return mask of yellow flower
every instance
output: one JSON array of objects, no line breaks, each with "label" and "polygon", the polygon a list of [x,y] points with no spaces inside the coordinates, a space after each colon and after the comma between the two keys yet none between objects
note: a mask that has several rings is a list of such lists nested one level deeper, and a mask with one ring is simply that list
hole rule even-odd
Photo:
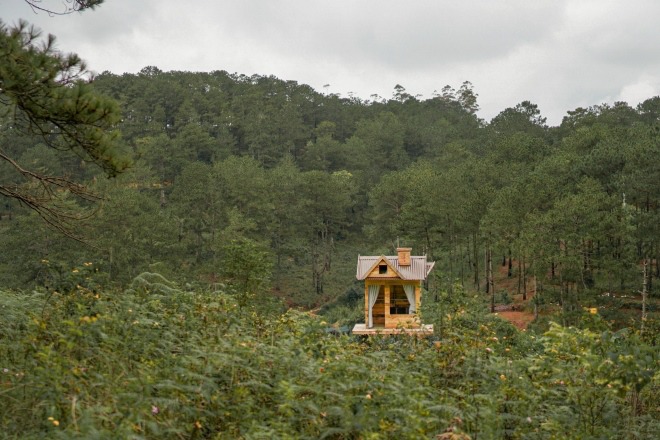
[{"label": "yellow flower", "polygon": [[202,427],[202,425],[200,421],[199,420],[195,421],[195,424],[194,424],[197,429],[201,429]]},{"label": "yellow flower", "polygon": [[73,268],[72,273],[78,273],[79,271],[77,268],[75,269],[74,270]]},{"label": "yellow flower", "polygon": [[58,425],[59,427],[59,421],[57,420],[52,420],[52,424],[57,427]]},{"label": "yellow flower", "polygon": [[501,373],[500,378],[502,381],[506,381],[506,377],[503,373],[502,375]]}]

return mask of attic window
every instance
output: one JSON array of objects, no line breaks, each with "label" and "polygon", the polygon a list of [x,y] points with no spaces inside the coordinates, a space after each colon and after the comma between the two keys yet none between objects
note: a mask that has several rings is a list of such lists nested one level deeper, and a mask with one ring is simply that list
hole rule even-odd
[{"label": "attic window", "polygon": [[387,272],[387,265],[385,264],[380,264],[379,267],[379,274],[386,274]]}]

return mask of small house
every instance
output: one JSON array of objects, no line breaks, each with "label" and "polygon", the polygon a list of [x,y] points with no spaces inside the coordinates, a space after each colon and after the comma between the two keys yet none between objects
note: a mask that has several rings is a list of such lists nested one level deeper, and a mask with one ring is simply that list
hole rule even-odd
[{"label": "small house", "polygon": [[433,325],[422,325],[417,312],[420,307],[422,284],[427,278],[435,263],[427,261],[427,256],[411,256],[411,248],[397,248],[397,256],[358,256],[356,279],[365,281],[365,323],[356,325],[353,330],[353,334],[386,334],[406,332],[411,333],[433,333]]}]

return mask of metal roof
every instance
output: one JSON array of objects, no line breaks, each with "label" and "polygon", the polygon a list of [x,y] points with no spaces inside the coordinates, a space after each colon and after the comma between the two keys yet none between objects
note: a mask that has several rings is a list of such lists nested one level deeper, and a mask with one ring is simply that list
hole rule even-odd
[{"label": "metal roof", "polygon": [[410,256],[411,264],[408,266],[400,266],[398,256],[358,256],[356,279],[360,280],[364,280],[375,266],[379,262],[384,259],[391,267],[401,275],[401,279],[408,280],[425,280],[435,264],[434,262],[428,262],[426,255],[422,256]]}]

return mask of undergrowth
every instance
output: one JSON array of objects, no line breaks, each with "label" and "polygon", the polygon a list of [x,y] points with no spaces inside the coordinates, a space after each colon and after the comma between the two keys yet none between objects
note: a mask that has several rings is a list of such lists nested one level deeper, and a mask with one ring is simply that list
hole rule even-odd
[{"label": "undergrowth", "polygon": [[529,335],[490,315],[481,300],[459,291],[425,306],[422,319],[436,326],[433,338],[387,337],[365,338],[328,334],[321,318],[282,308],[275,300],[216,291],[188,291],[156,274],[141,274],[126,291],[106,291],[79,286],[64,292],[0,292],[0,438],[78,438],[177,439],[186,438],[239,439],[306,438],[310,439],[529,438],[651,438],[658,430],[658,351],[630,332],[612,332],[595,316],[592,327],[582,330],[552,325],[545,335]]}]

